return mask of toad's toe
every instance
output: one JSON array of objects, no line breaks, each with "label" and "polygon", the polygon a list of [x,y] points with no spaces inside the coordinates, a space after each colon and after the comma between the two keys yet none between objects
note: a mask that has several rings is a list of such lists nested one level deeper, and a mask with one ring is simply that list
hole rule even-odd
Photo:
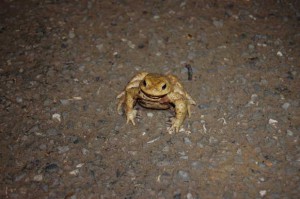
[{"label": "toad's toe", "polygon": [[174,124],[168,129],[168,133],[171,134],[175,133],[173,132],[178,133],[180,129],[180,125]]},{"label": "toad's toe", "polygon": [[127,113],[127,125],[130,121],[135,127],[135,121],[134,120],[136,116],[137,112],[136,110],[133,110]]}]

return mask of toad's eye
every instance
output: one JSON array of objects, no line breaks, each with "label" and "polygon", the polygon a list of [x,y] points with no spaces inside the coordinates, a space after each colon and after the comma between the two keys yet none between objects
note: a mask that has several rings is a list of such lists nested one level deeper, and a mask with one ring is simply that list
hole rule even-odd
[{"label": "toad's eye", "polygon": [[143,82],[144,87],[145,86],[147,86],[147,84],[145,80]]},{"label": "toad's eye", "polygon": [[165,83],[162,87],[162,90],[165,90],[167,86]]}]

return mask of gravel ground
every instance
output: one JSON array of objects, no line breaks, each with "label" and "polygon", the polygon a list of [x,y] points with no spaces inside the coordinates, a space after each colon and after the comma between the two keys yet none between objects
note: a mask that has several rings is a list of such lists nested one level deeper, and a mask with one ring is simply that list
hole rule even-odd
[{"label": "gravel ground", "polygon": [[[123,0],[105,1],[31,0],[25,1],[3,0],[0,4],[0,87],[0,198],[63,198],[67,199],[88,198],[120,198],[201,199],[262,198],[283,199],[300,198],[300,150],[299,146],[300,124],[300,26],[300,2],[296,0],[259,1],[249,0],[215,1],[203,0],[197,1],[165,0],[145,1]],[[167,110],[153,110],[136,107],[139,115],[136,126],[126,125],[125,115],[118,115],[116,109],[116,97],[123,89],[132,76],[141,71],[176,74],[198,105],[192,107],[192,117],[186,120],[180,132],[171,135],[166,132],[173,113]],[[187,70],[187,65],[191,66],[192,74]]]}]

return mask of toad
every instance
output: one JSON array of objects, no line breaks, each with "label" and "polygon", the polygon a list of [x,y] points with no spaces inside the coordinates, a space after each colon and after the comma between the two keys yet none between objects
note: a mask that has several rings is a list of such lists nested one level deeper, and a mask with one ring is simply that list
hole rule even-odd
[{"label": "toad", "polygon": [[119,114],[122,114],[122,107],[124,106],[125,113],[127,118],[127,123],[131,122],[134,126],[136,121],[134,121],[137,112],[134,108],[135,104],[137,103],[146,108],[155,109],[168,109],[174,107],[176,115],[171,127],[168,131],[170,133],[174,132],[178,132],[187,114],[190,116],[191,115],[190,106],[196,104],[189,94],[186,92],[176,76],[172,75],[162,75],[153,73],[141,72],[132,78],[129,82],[125,88],[125,90],[118,95],[117,98],[119,100],[117,109]]}]

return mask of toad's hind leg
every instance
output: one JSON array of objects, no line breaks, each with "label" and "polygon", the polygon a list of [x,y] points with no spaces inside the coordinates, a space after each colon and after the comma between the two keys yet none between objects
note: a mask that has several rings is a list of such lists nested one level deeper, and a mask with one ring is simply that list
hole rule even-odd
[{"label": "toad's hind leg", "polygon": [[122,107],[125,102],[125,91],[121,92],[117,97],[117,98],[119,101],[117,106],[117,110],[118,114],[120,114],[121,116],[122,112]]},{"label": "toad's hind leg", "polygon": [[139,89],[137,88],[131,88],[127,90],[125,94],[125,111],[127,119],[127,123],[131,122],[134,126],[135,124],[134,119],[135,119],[137,111],[133,109],[136,102],[136,99],[138,95]]},{"label": "toad's hind leg", "polygon": [[188,112],[188,105],[186,100],[180,99],[182,100],[177,100],[173,103],[175,104],[176,117],[170,129],[169,128],[169,133],[170,133],[174,132],[172,131],[179,132],[180,127],[182,124]]},{"label": "toad's hind leg", "polygon": [[196,105],[196,102],[192,99],[190,95],[186,93],[186,96],[188,100],[187,107],[187,111],[190,118],[191,116],[191,107],[190,109],[191,105]]}]

